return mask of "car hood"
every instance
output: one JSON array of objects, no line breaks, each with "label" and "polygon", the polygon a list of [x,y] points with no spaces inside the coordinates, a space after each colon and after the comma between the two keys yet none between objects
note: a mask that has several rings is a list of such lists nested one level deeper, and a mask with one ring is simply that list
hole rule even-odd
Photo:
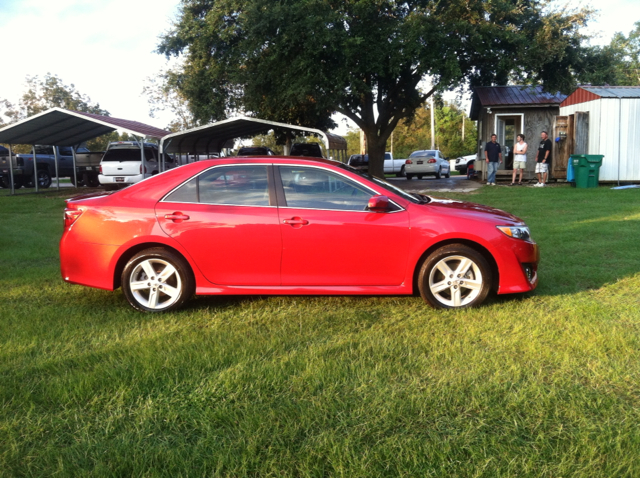
[{"label": "car hood", "polygon": [[505,224],[523,225],[524,221],[513,215],[504,211],[489,206],[468,202],[442,198],[427,196],[430,201],[425,205],[428,206],[451,210],[451,212],[461,213],[463,215],[478,219],[479,215],[483,215],[485,219],[500,224]]}]

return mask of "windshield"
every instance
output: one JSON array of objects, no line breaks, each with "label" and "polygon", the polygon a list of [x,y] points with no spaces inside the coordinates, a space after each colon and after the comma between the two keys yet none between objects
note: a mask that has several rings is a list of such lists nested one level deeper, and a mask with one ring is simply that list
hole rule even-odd
[{"label": "windshield", "polygon": [[340,162],[339,167],[348,171],[356,174],[397,195],[413,203],[421,204],[429,202],[431,200],[426,196],[409,193],[388,182],[344,164]]}]

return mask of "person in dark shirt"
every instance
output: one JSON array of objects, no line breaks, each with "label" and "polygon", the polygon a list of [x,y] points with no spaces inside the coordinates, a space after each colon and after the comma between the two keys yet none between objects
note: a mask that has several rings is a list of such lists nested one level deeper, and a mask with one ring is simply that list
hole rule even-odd
[{"label": "person in dark shirt", "polygon": [[537,174],[538,182],[534,187],[544,187],[547,181],[549,168],[552,157],[552,144],[548,137],[548,133],[544,130],[541,134],[541,139],[538,150],[536,167],[535,172]]},{"label": "person in dark shirt", "polygon": [[502,163],[502,155],[500,143],[497,143],[497,138],[496,134],[491,134],[491,141],[486,143],[485,148],[485,158],[487,165],[488,176],[487,183],[489,185],[495,186],[495,179],[499,164]]}]

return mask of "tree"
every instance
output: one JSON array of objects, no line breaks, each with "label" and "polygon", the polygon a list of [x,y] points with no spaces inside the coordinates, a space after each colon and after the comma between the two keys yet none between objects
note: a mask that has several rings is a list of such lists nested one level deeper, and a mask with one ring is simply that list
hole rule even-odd
[{"label": "tree", "polygon": [[621,86],[640,86],[640,21],[635,23],[635,27],[626,38],[621,32],[617,32],[608,48],[613,52],[611,54],[617,61],[614,68],[617,74],[617,81],[613,84]]},{"label": "tree", "polygon": [[183,92],[178,88],[176,83],[178,76],[173,70],[168,70],[167,72],[158,74],[152,77],[147,78],[146,84],[143,88],[143,92],[147,97],[150,108],[150,116],[153,118],[160,111],[169,111],[173,114],[175,119],[165,128],[168,130],[174,132],[190,129],[199,125],[192,113],[189,107],[188,101]]},{"label": "tree", "polygon": [[[47,74],[42,79],[37,76],[26,76],[27,90],[15,105],[5,99],[0,100],[0,106],[2,112],[0,116],[0,126],[16,122],[37,114],[54,107],[58,107],[70,110],[92,113],[109,116],[109,112],[101,108],[98,103],[93,104],[88,96],[80,93],[73,84],[67,85],[56,75]],[[90,148],[99,148],[105,141],[99,137],[87,143]],[[28,148],[18,146],[15,151],[27,152]],[[2,117],[7,118],[2,122]]]},{"label": "tree", "polygon": [[[204,121],[223,116],[228,110],[242,109],[283,121],[293,120],[303,124],[324,120],[334,111],[344,114],[366,133],[371,173],[382,177],[385,146],[392,132],[401,120],[412,117],[431,94],[468,83],[472,85],[505,84],[509,81],[540,83],[550,90],[569,91],[576,83],[571,71],[580,56],[577,52],[583,39],[579,32],[591,15],[590,11],[556,10],[545,0],[507,0],[496,2],[480,0],[252,0],[183,0],[179,19],[161,39],[158,51],[168,56],[184,56],[184,61],[177,85],[188,100],[196,118]],[[424,93],[417,87],[426,77],[433,85]]]}]

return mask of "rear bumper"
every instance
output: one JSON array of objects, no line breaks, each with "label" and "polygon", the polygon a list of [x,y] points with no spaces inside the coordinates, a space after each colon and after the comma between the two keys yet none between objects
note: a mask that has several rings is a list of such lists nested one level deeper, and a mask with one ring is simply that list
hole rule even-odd
[{"label": "rear bumper", "polygon": [[405,173],[412,174],[436,174],[438,170],[436,164],[424,164],[420,165],[414,164],[406,164],[405,167]]},{"label": "rear bumper", "polygon": [[99,182],[104,185],[107,184],[133,184],[143,180],[145,175],[141,174],[129,176],[107,176],[100,174],[98,177]]}]

